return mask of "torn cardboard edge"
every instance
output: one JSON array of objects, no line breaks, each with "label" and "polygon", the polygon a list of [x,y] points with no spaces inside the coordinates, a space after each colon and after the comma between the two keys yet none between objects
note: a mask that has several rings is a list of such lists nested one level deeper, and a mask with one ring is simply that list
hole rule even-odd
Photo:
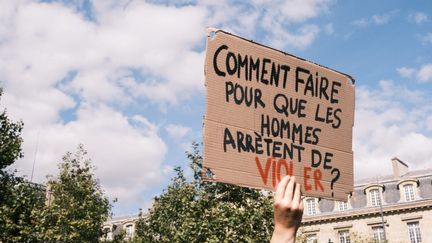
[{"label": "torn cardboard edge", "polygon": [[246,41],[278,52],[285,55],[304,61],[335,72],[343,75],[347,77],[351,80],[351,85],[355,85],[355,79],[350,75],[345,73],[323,65],[317,63],[307,59],[303,58],[297,56],[269,46],[241,37],[226,31],[219,29],[211,27],[207,27],[207,37],[215,38],[213,37],[219,32],[221,32],[229,35]]}]

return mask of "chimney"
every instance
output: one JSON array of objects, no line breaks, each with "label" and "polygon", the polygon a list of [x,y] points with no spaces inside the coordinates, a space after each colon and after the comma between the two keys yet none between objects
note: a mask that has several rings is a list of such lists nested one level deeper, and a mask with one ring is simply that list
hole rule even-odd
[{"label": "chimney", "polygon": [[392,157],[393,174],[395,178],[398,178],[404,175],[408,172],[408,165],[406,164],[402,161],[396,157],[394,157],[393,159]]}]

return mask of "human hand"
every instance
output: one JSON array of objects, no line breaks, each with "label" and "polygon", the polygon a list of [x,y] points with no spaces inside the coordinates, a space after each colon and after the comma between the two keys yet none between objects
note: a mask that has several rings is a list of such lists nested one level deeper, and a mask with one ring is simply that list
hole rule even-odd
[{"label": "human hand", "polygon": [[287,242],[294,243],[295,241],[296,234],[301,222],[303,213],[303,203],[301,198],[300,185],[301,184],[295,183],[295,177],[285,176],[278,184],[274,198],[274,222],[275,226],[271,241],[271,243]]}]

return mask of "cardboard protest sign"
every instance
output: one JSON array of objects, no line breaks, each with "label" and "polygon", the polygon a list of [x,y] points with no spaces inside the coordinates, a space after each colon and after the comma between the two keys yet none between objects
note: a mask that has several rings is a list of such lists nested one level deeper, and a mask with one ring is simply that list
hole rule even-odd
[{"label": "cardboard protest sign", "polygon": [[353,189],[353,167],[352,134],[354,119],[354,110],[355,92],[354,81],[350,76],[277,50],[244,39],[217,29],[208,39],[205,64],[206,108],[204,123],[204,146],[203,175],[208,180],[234,184],[247,187],[264,188],[274,190],[277,182],[286,174],[295,175],[302,188],[304,195],[347,201],[347,196]]}]

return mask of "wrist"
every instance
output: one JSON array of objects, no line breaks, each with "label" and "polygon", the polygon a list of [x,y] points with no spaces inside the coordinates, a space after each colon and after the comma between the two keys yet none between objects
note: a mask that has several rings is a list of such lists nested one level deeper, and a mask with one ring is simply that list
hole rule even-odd
[{"label": "wrist", "polygon": [[275,229],[274,229],[271,241],[271,243],[295,243],[296,236],[297,230],[292,228],[288,228],[275,226]]}]

